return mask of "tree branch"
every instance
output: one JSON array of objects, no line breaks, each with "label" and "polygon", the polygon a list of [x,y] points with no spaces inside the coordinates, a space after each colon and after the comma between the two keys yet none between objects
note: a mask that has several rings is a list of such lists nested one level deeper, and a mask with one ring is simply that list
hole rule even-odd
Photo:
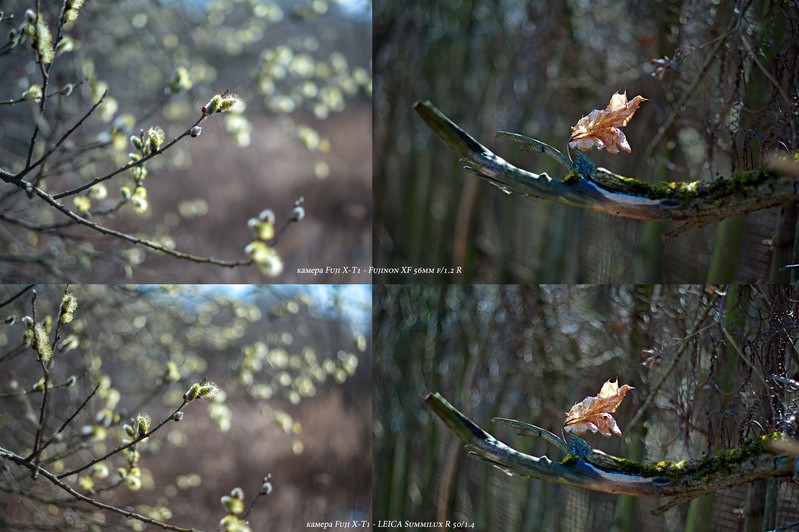
[{"label": "tree branch", "polygon": [[467,449],[474,457],[488,462],[509,474],[523,476],[607,493],[640,497],[671,497],[669,501],[652,513],[659,514],[676,505],[702,495],[760,479],[790,477],[794,468],[794,458],[784,454],[774,454],[769,442],[782,438],[781,434],[769,435],[747,442],[736,448],[700,459],[647,465],[612,456],[593,449],[579,437],[572,437],[569,453],[559,462],[554,462],[545,456],[537,457],[521,453],[493,437],[457,410],[438,393],[431,393],[424,400],[435,413],[465,444]]},{"label": "tree branch", "polygon": [[97,102],[79,119],[77,123],[67,130],[57,142],[35,162],[29,164],[25,169],[15,176],[15,179],[22,179],[33,170],[45,162],[52,154],[56,152],[72,133],[74,133],[96,109],[104,100],[108,92],[106,89],[102,94]]},{"label": "tree branch", "polygon": [[193,532],[197,529],[180,527],[159,521],[137,513],[132,511],[125,510],[112,505],[102,503],[75,490],[52,473],[29,462],[24,458],[10,451],[0,448],[0,457],[7,459],[19,465],[40,473],[51,482],[74,497],[80,500],[99,508],[123,515],[123,516],[156,526],[166,530],[171,530],[183,532]]},{"label": "tree branch", "polygon": [[64,430],[81,411],[95,394],[99,390],[100,384],[98,383],[90,394],[71,416],[70,416],[52,436],[38,448],[35,455],[28,456],[28,459],[37,459],[44,449],[46,449]]},{"label": "tree branch", "polygon": [[135,237],[126,233],[114,230],[93,222],[78,215],[56,200],[54,197],[37,187],[33,187],[33,192],[49,204],[77,223],[84,225],[98,232],[125,240],[129,242],[143,246],[165,254],[199,263],[205,263],[225,267],[237,267],[249,265],[253,263],[252,259],[233,261],[228,261],[216,259],[212,257],[207,257],[199,256],[175,250],[165,246],[146,239]]},{"label": "tree branch", "polygon": [[141,441],[149,437],[169,422],[174,420],[174,416],[183,410],[189,402],[184,399],[180,406],[170,415],[162,420],[161,422],[145,433],[138,436],[125,444],[121,445],[101,456],[92,460],[84,465],[57,475],[58,479],[66,478],[79,473],[105,460],[118,453],[136,445]]},{"label": "tree branch", "polygon": [[544,152],[571,171],[561,180],[544,173],[537,174],[512,165],[476,141],[429,102],[416,102],[415,109],[427,124],[466,164],[465,169],[490,182],[509,194],[513,193],[556,201],[565,204],[630,219],[684,222],[678,232],[733,216],[799,201],[799,180],[793,172],[785,172],[781,166],[739,173],[730,178],[720,178],[712,181],[674,182],[652,185],[596,167],[586,156],[578,152],[576,162],[545,143],[517,134],[501,132],[497,135],[522,143],[525,150]]}]

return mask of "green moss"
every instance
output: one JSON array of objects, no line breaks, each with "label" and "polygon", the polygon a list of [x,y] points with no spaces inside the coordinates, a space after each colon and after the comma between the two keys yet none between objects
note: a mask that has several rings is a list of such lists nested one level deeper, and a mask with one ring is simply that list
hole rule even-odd
[{"label": "green moss", "polygon": [[568,173],[562,178],[563,183],[570,184],[578,183],[581,178],[580,174],[574,171],[572,171]]},{"label": "green moss", "polygon": [[[767,181],[779,176],[773,172],[764,169],[741,172],[730,178],[720,178],[710,181],[676,182],[669,182],[652,185],[636,179],[615,174],[600,169],[591,177],[597,184],[610,191],[653,199],[672,199],[682,202],[696,199],[705,198],[711,201],[722,201],[731,196],[744,196],[752,189]],[[564,179],[564,183],[572,176],[575,172],[570,172]]]},{"label": "green moss", "polygon": [[748,440],[741,445],[729,450],[720,451],[711,455],[698,460],[692,463],[692,470],[707,476],[720,471],[731,471],[739,464],[754,456],[769,452],[767,444],[771,441],[784,439],[785,435],[779,432],[771,433],[752,440]]},{"label": "green moss", "polygon": [[578,461],[578,457],[573,454],[569,453],[570,454],[565,455],[563,459],[560,462],[562,465],[569,466],[575,465]]},{"label": "green moss", "polygon": [[[754,456],[769,452],[768,442],[775,440],[784,439],[784,435],[778,431],[752,440],[748,440],[739,446],[729,450],[723,450],[697,460],[683,460],[678,462],[668,461],[661,461],[650,464],[643,464],[622,458],[596,453],[588,460],[595,466],[609,472],[631,475],[647,478],[666,478],[675,482],[687,474],[697,474],[708,477],[719,472],[731,471],[739,464]],[[570,453],[560,462],[564,465],[570,466],[577,463],[578,457]]]}]

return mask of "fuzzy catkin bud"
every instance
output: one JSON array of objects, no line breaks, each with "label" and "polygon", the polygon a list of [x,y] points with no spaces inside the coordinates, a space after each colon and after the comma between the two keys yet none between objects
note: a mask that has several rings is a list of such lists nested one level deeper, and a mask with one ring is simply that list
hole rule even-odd
[{"label": "fuzzy catkin bud", "polygon": [[291,220],[294,221],[300,221],[304,218],[305,214],[305,209],[301,206],[296,206],[293,210],[291,216]]},{"label": "fuzzy catkin bud", "polygon": [[33,329],[33,340],[32,347],[39,355],[39,361],[46,362],[52,358],[53,352],[49,342],[49,336],[45,330],[44,326],[42,324],[36,323]]},{"label": "fuzzy catkin bud", "polygon": [[66,21],[73,21],[77,19],[79,13],[79,9],[83,6],[85,0],[67,0],[65,7],[64,17]]},{"label": "fuzzy catkin bud", "polygon": [[222,99],[222,95],[214,95],[211,100],[202,107],[202,111],[204,115],[209,115],[214,113],[220,110],[221,103]]},{"label": "fuzzy catkin bud", "polygon": [[241,514],[244,510],[244,505],[243,500],[235,496],[221,496],[221,501],[226,508],[229,513],[233,515]]},{"label": "fuzzy catkin bud", "polygon": [[39,60],[42,64],[50,64],[55,56],[55,51],[53,47],[53,38],[48,26],[40,17],[36,22],[35,27],[36,29],[35,34],[34,47],[38,54]]},{"label": "fuzzy catkin bud", "polygon": [[137,426],[137,437],[142,437],[149,431],[151,423],[151,419],[149,415],[145,413],[141,413],[143,414],[138,414],[135,421]]},{"label": "fuzzy catkin bud", "polygon": [[165,134],[162,128],[158,126],[154,126],[148,129],[147,134],[151,145],[153,149],[153,151],[157,151],[163,143],[165,139]]},{"label": "fuzzy catkin bud", "polygon": [[77,308],[78,304],[77,300],[72,294],[66,293],[62,299],[61,306],[60,321],[65,324],[71,323],[74,318],[74,313]]},{"label": "fuzzy catkin bud", "polygon": [[187,392],[184,392],[183,399],[188,402],[192,401],[198,397],[200,387],[199,383],[194,383]]},{"label": "fuzzy catkin bud", "polygon": [[262,495],[266,495],[270,494],[272,490],[272,486],[270,481],[271,475],[272,474],[270,474],[265,477],[264,477],[260,492]]},{"label": "fuzzy catkin bud", "polygon": [[274,212],[270,209],[264,209],[259,215],[259,219],[262,221],[269,222],[267,223],[274,224],[275,222],[275,216]]}]

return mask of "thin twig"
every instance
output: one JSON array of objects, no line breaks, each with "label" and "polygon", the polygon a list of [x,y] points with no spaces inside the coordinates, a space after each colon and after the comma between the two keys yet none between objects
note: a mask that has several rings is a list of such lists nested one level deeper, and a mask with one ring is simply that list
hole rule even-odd
[{"label": "thin twig", "polygon": [[729,343],[737,353],[740,359],[742,359],[759,378],[763,384],[765,390],[769,390],[769,386],[762,374],[755,367],[748,359],[744,354],[728,331],[725,326],[721,326],[722,332]]},{"label": "thin twig", "polygon": [[737,17],[733,19],[725,30],[722,37],[718,39],[706,57],[697,74],[672,107],[670,114],[663,123],[645,150],[645,158],[649,159],[652,155],[656,146],[661,142],[668,129],[677,117],[683,110],[684,106],[687,101],[693,94],[712,63],[717,60],[719,51],[726,41],[726,38],[734,32],[751,4],[751,0],[746,0],[743,4]]},{"label": "thin twig", "polygon": [[99,99],[78,121],[75,125],[68,129],[58,141],[34,163],[30,164],[15,177],[20,179],[45,162],[67,139],[70,135],[76,131],[104,100],[108,92],[106,89]]},{"label": "thin twig", "polygon": [[[49,372],[46,361],[42,360],[42,356],[39,352],[39,361],[44,374],[44,381],[43,396],[40,411],[40,415],[34,441],[32,457],[36,455],[40,442],[46,419],[47,405],[49,396],[48,392],[49,388]],[[31,302],[32,310],[32,316],[33,326],[35,329],[37,322],[36,302],[37,296],[37,292],[33,289]],[[36,478],[38,469],[35,466],[32,472],[34,478]],[[34,467],[37,461],[34,458]]]},{"label": "thin twig", "polygon": [[166,530],[171,530],[181,532],[199,532],[198,529],[178,527],[137,513],[132,511],[122,509],[112,505],[102,503],[77,491],[64,482],[56,475],[46,470],[32,464],[14,453],[0,447],[0,456],[9,460],[21,466],[36,471],[49,480],[54,484],[74,497],[78,499],[101,509],[106,510],[159,527]]},{"label": "thin twig", "polygon": [[100,384],[98,383],[94,389],[81,405],[78,408],[46,442],[38,449],[36,457],[32,455],[27,459],[36,458],[41,454],[41,452],[45,449],[56,439],[57,435],[61,433],[72,421],[88,403],[91,398],[95,395],[99,388]]},{"label": "thin twig", "polygon": [[0,308],[1,308],[9,304],[21,296],[25,294],[28,290],[32,289],[35,285],[31,284],[26,286],[19,291],[14,295],[2,302],[0,302]]},{"label": "thin twig", "polygon": [[[636,414],[625,429],[628,433],[632,433],[634,428],[643,420],[649,406],[654,400],[660,389],[664,384],[676,366],[687,349],[689,343],[683,342],[672,359],[668,367],[664,370],[655,386],[651,389],[647,397],[638,409]],[[689,334],[686,339],[697,333],[700,329],[701,325],[710,313],[719,297],[716,291],[692,326]]]},{"label": "thin twig", "polygon": [[189,128],[169,142],[161,147],[156,151],[152,151],[148,154],[137,160],[129,163],[103,176],[94,179],[78,187],[51,196],[57,200],[69,196],[77,194],[113,177],[123,172],[135,167],[139,167],[149,160],[167,151],[179,141],[187,136],[190,136],[192,129],[204,121],[210,115],[203,115],[194,122]]},{"label": "thin twig", "polygon": [[[35,394],[42,391],[38,389],[30,389],[28,390],[23,390],[19,392],[5,393],[0,394],[0,398],[12,398]],[[73,385],[75,381],[75,377],[73,376],[61,383],[52,385],[51,388],[56,389],[64,387],[68,387]],[[0,361],[4,360],[0,357]],[[7,355],[3,355],[4,358]]]},{"label": "thin twig", "polygon": [[77,474],[94,465],[105,460],[113,455],[125,450],[135,445],[142,440],[148,437],[172,420],[174,416],[184,408],[190,402],[184,399],[182,403],[170,416],[167,417],[149,431],[127,443],[116,448],[102,456],[91,461],[84,465],[61,474],[56,477],[62,479]]},{"label": "thin twig", "polygon": [[[63,237],[63,233],[56,230],[79,225],[79,221],[71,220],[43,225],[36,224],[29,221],[13,217],[0,212],[0,219],[10,224],[16,225],[32,231],[58,234]],[[130,202],[130,200],[123,198],[115,204],[103,209],[92,210],[86,213],[87,216],[100,217],[115,213]]]},{"label": "thin twig", "polygon": [[37,187],[33,187],[32,191],[46,202],[73,220],[103,234],[117,237],[125,240],[169,255],[199,263],[206,263],[226,267],[237,267],[249,265],[253,263],[252,259],[233,261],[228,261],[216,259],[212,257],[203,257],[175,250],[149,240],[135,237],[126,233],[111,229],[86,219],[78,215],[59,202],[52,196]]},{"label": "thin twig", "polygon": [[262,496],[266,495],[269,493],[263,486],[268,482],[271,475],[267,475],[264,479],[261,487],[258,492],[249,505],[244,513],[240,517],[242,520],[247,518],[251,512],[255,505],[257,500]]},{"label": "thin twig", "polygon": [[[35,123],[36,124],[30,141],[25,168],[30,167],[38,135],[41,129],[40,125],[43,118],[48,98],[47,90],[49,82],[49,74],[57,58],[55,55],[50,63],[45,66],[41,60],[41,56],[37,53],[37,60],[42,78],[42,95],[39,108],[39,116]],[[56,37],[52,44],[54,53],[63,37],[63,26],[65,22],[65,16],[67,0],[63,0],[60,12]],[[41,15],[41,9],[40,0],[36,0],[35,14],[37,23],[33,26],[36,34],[34,38],[38,40],[40,37],[38,34],[39,30],[39,26],[38,22]]]},{"label": "thin twig", "polygon": [[517,435],[527,435],[541,438],[548,442],[567,454],[569,453],[569,446],[566,441],[549,431],[540,427],[509,418],[493,417],[492,422],[510,426],[517,430]]}]

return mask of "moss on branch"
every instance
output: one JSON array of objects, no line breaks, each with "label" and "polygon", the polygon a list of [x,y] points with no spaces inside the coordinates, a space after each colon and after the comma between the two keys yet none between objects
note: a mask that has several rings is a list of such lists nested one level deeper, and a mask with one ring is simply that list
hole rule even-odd
[{"label": "moss on branch", "polygon": [[789,478],[794,470],[794,458],[775,452],[770,443],[785,438],[781,433],[771,433],[746,442],[733,449],[720,451],[696,460],[666,461],[645,464],[609,455],[593,449],[581,438],[573,436],[570,447],[561,439],[545,430],[514,420],[499,420],[520,430],[520,434],[531,436],[547,434],[547,439],[565,452],[565,456],[557,463],[544,456],[536,457],[519,452],[489,434],[455,408],[438,393],[426,396],[426,403],[463,443],[473,456],[492,464],[507,473],[608,493],[641,497],[670,497],[670,501],[654,512],[661,513],[674,505],[708,493],[765,478]]},{"label": "moss on branch", "polygon": [[683,223],[674,233],[726,218],[799,201],[799,173],[796,169],[796,162],[789,160],[784,164],[774,164],[770,167],[747,171],[709,181],[669,182],[653,185],[638,179],[619,175],[603,168],[598,168],[582,153],[574,152],[574,161],[554,148],[540,141],[517,133],[499,132],[498,136],[521,144],[523,150],[544,153],[568,170],[563,178],[554,178],[544,173],[536,173],[516,167],[495,154],[466,133],[429,102],[417,102],[415,108],[426,124],[465,162],[465,169],[501,188],[504,192],[531,196],[621,217],[642,220],[677,221]]}]

